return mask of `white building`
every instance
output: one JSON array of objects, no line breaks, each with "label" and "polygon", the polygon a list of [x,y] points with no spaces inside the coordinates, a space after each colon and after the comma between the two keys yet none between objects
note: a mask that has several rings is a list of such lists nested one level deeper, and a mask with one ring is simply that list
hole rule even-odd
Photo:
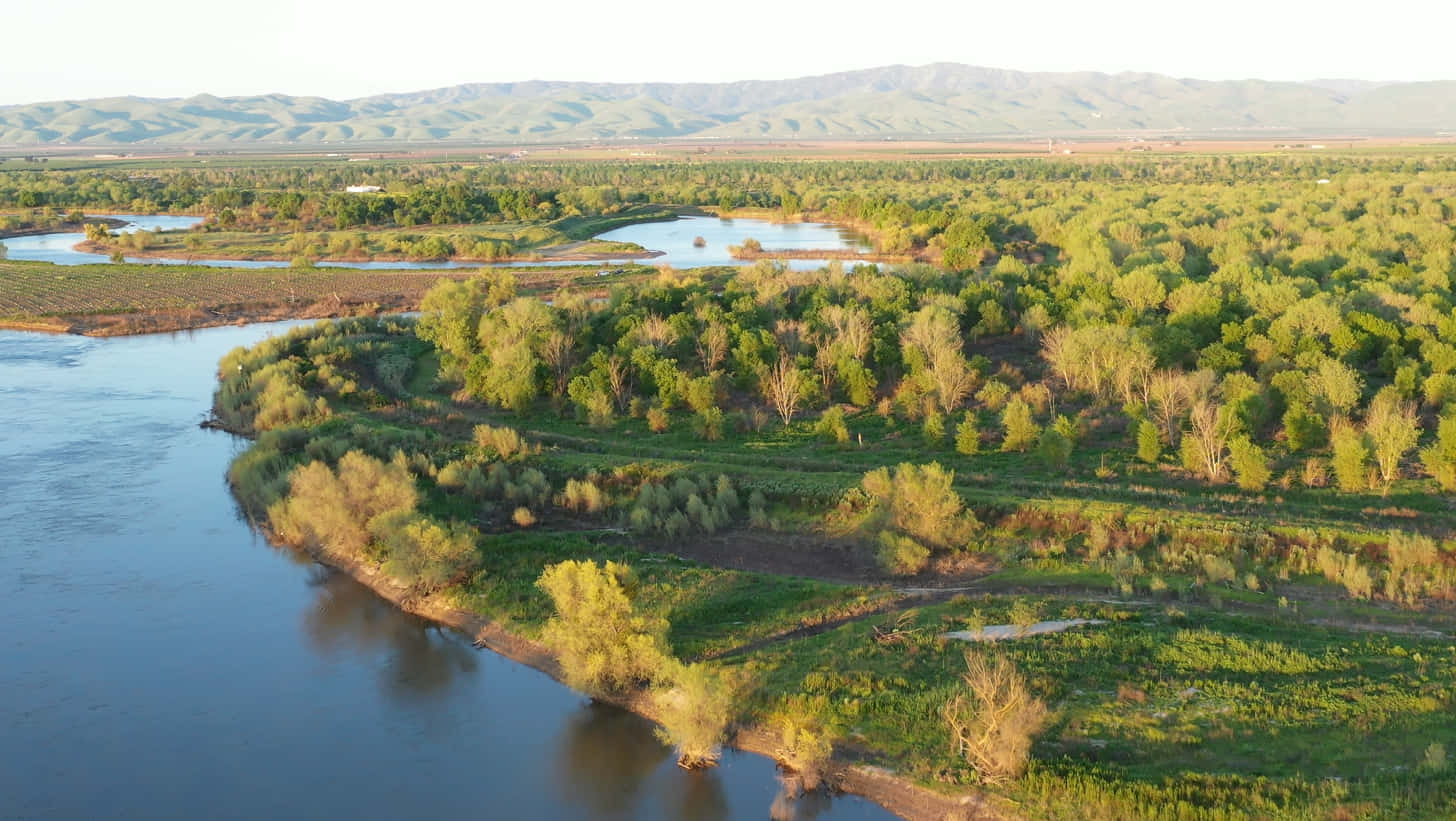
[{"label": "white building", "polygon": [[384,191],[382,186],[368,185],[351,185],[346,187],[346,192],[351,193],[375,193]]}]

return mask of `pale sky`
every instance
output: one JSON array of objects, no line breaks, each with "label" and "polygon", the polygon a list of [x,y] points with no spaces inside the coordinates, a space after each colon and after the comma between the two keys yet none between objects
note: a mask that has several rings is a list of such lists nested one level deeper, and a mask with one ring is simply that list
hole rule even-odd
[{"label": "pale sky", "polygon": [[720,81],[785,78],[886,65],[955,62],[1028,71],[1143,71],[1203,79],[1275,79],[1456,80],[1456,59],[1448,42],[1456,26],[1456,3],[1451,0],[1326,0],[1004,0],[960,2],[740,0],[724,2],[637,0],[494,2],[487,0],[250,0],[240,3],[208,3],[195,0],[65,0],[6,0],[0,23],[7,35],[0,49],[0,104],[127,95],[166,97],[282,93],[343,99],[393,91],[411,91],[467,83],[537,79],[613,81]]}]

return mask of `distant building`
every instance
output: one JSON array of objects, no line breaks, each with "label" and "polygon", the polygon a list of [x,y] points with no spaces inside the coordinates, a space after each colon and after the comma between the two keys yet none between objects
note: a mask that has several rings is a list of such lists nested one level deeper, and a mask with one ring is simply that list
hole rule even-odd
[{"label": "distant building", "polygon": [[383,187],[374,185],[351,185],[346,187],[346,193],[375,193],[384,191]]}]

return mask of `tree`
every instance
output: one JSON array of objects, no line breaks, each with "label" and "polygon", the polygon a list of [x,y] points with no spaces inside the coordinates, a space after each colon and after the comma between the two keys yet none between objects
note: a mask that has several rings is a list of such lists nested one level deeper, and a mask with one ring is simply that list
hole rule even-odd
[{"label": "tree", "polygon": [[1271,475],[1265,452],[1245,436],[1237,436],[1230,443],[1230,460],[1237,484],[1242,489],[1252,491],[1263,491]]},{"label": "tree", "polygon": [[1190,430],[1184,442],[1185,468],[1191,460],[1193,472],[1202,474],[1210,483],[1222,480],[1227,462],[1227,443],[1237,427],[1233,414],[1226,407],[1207,400],[1201,399],[1193,403],[1189,413]]},{"label": "tree", "polygon": [[657,732],[658,737],[677,751],[679,765],[689,770],[710,767],[717,763],[727,727],[737,705],[737,687],[722,675],[716,675],[704,664],[685,664],[673,662],[668,665],[668,671],[654,687],[653,699],[658,709],[658,718],[662,726]]},{"label": "tree", "polygon": [[788,355],[784,354],[764,375],[761,386],[763,393],[779,414],[785,426],[789,425],[798,408],[803,395],[804,376]]},{"label": "tree", "polygon": [[1369,488],[1370,480],[1369,468],[1370,450],[1364,434],[1347,424],[1341,426],[1331,435],[1332,457],[1333,468],[1339,488],[1347,492],[1358,492]]},{"label": "tree", "polygon": [[1365,423],[1365,435],[1373,448],[1374,456],[1385,491],[1399,475],[1400,462],[1409,451],[1415,447],[1421,433],[1414,405],[1400,400],[1388,392],[1383,391],[1377,395],[1367,411]]},{"label": "tree", "polygon": [[1456,491],[1456,416],[1443,416],[1437,426],[1436,442],[1421,451],[1421,461],[1426,472],[1437,481],[1438,485],[1445,491]]},{"label": "tree", "polygon": [[1150,420],[1142,419],[1139,423],[1137,430],[1137,454],[1139,459],[1151,465],[1158,462],[1162,454],[1162,444],[1160,438],[1158,426]]},{"label": "tree", "polygon": [[546,568],[537,584],[552,600],[556,613],[542,631],[542,641],[559,656],[565,683],[594,697],[617,694],[656,678],[668,657],[666,637],[669,624],[662,618],[639,612],[634,607],[636,580],[628,566],[609,561],[603,566],[591,561],[568,560]]},{"label": "tree", "polygon": [[963,455],[973,456],[979,453],[981,444],[980,437],[980,431],[977,425],[974,411],[968,413],[956,429],[956,435],[955,444],[957,452]]},{"label": "tree", "polygon": [[1041,429],[1034,421],[1030,407],[1025,401],[1018,397],[1008,401],[1002,413],[1003,440],[1001,447],[1001,452],[1019,451],[1023,452],[1037,440]]},{"label": "tree", "polygon": [[723,362],[729,350],[730,342],[728,331],[721,323],[710,323],[699,336],[696,345],[698,355],[705,373],[711,373]]}]

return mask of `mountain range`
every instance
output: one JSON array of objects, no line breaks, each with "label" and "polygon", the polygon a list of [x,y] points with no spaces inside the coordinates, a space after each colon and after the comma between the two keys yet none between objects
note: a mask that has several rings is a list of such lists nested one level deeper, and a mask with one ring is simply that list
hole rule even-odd
[{"label": "mountain range", "polygon": [[269,144],[455,142],[510,143],[679,138],[724,139],[1085,136],[1129,132],[1229,133],[1243,136],[1320,133],[1425,135],[1456,130],[1456,82],[1373,82],[1357,80],[1271,81],[1207,81],[1144,73],[1032,73],[943,63],[916,67],[893,66],[785,80],[720,83],[607,83],[542,81],[478,84],[343,100],[275,94],[241,97],[196,96],[183,99],[126,97],[0,106],[0,145]]}]

